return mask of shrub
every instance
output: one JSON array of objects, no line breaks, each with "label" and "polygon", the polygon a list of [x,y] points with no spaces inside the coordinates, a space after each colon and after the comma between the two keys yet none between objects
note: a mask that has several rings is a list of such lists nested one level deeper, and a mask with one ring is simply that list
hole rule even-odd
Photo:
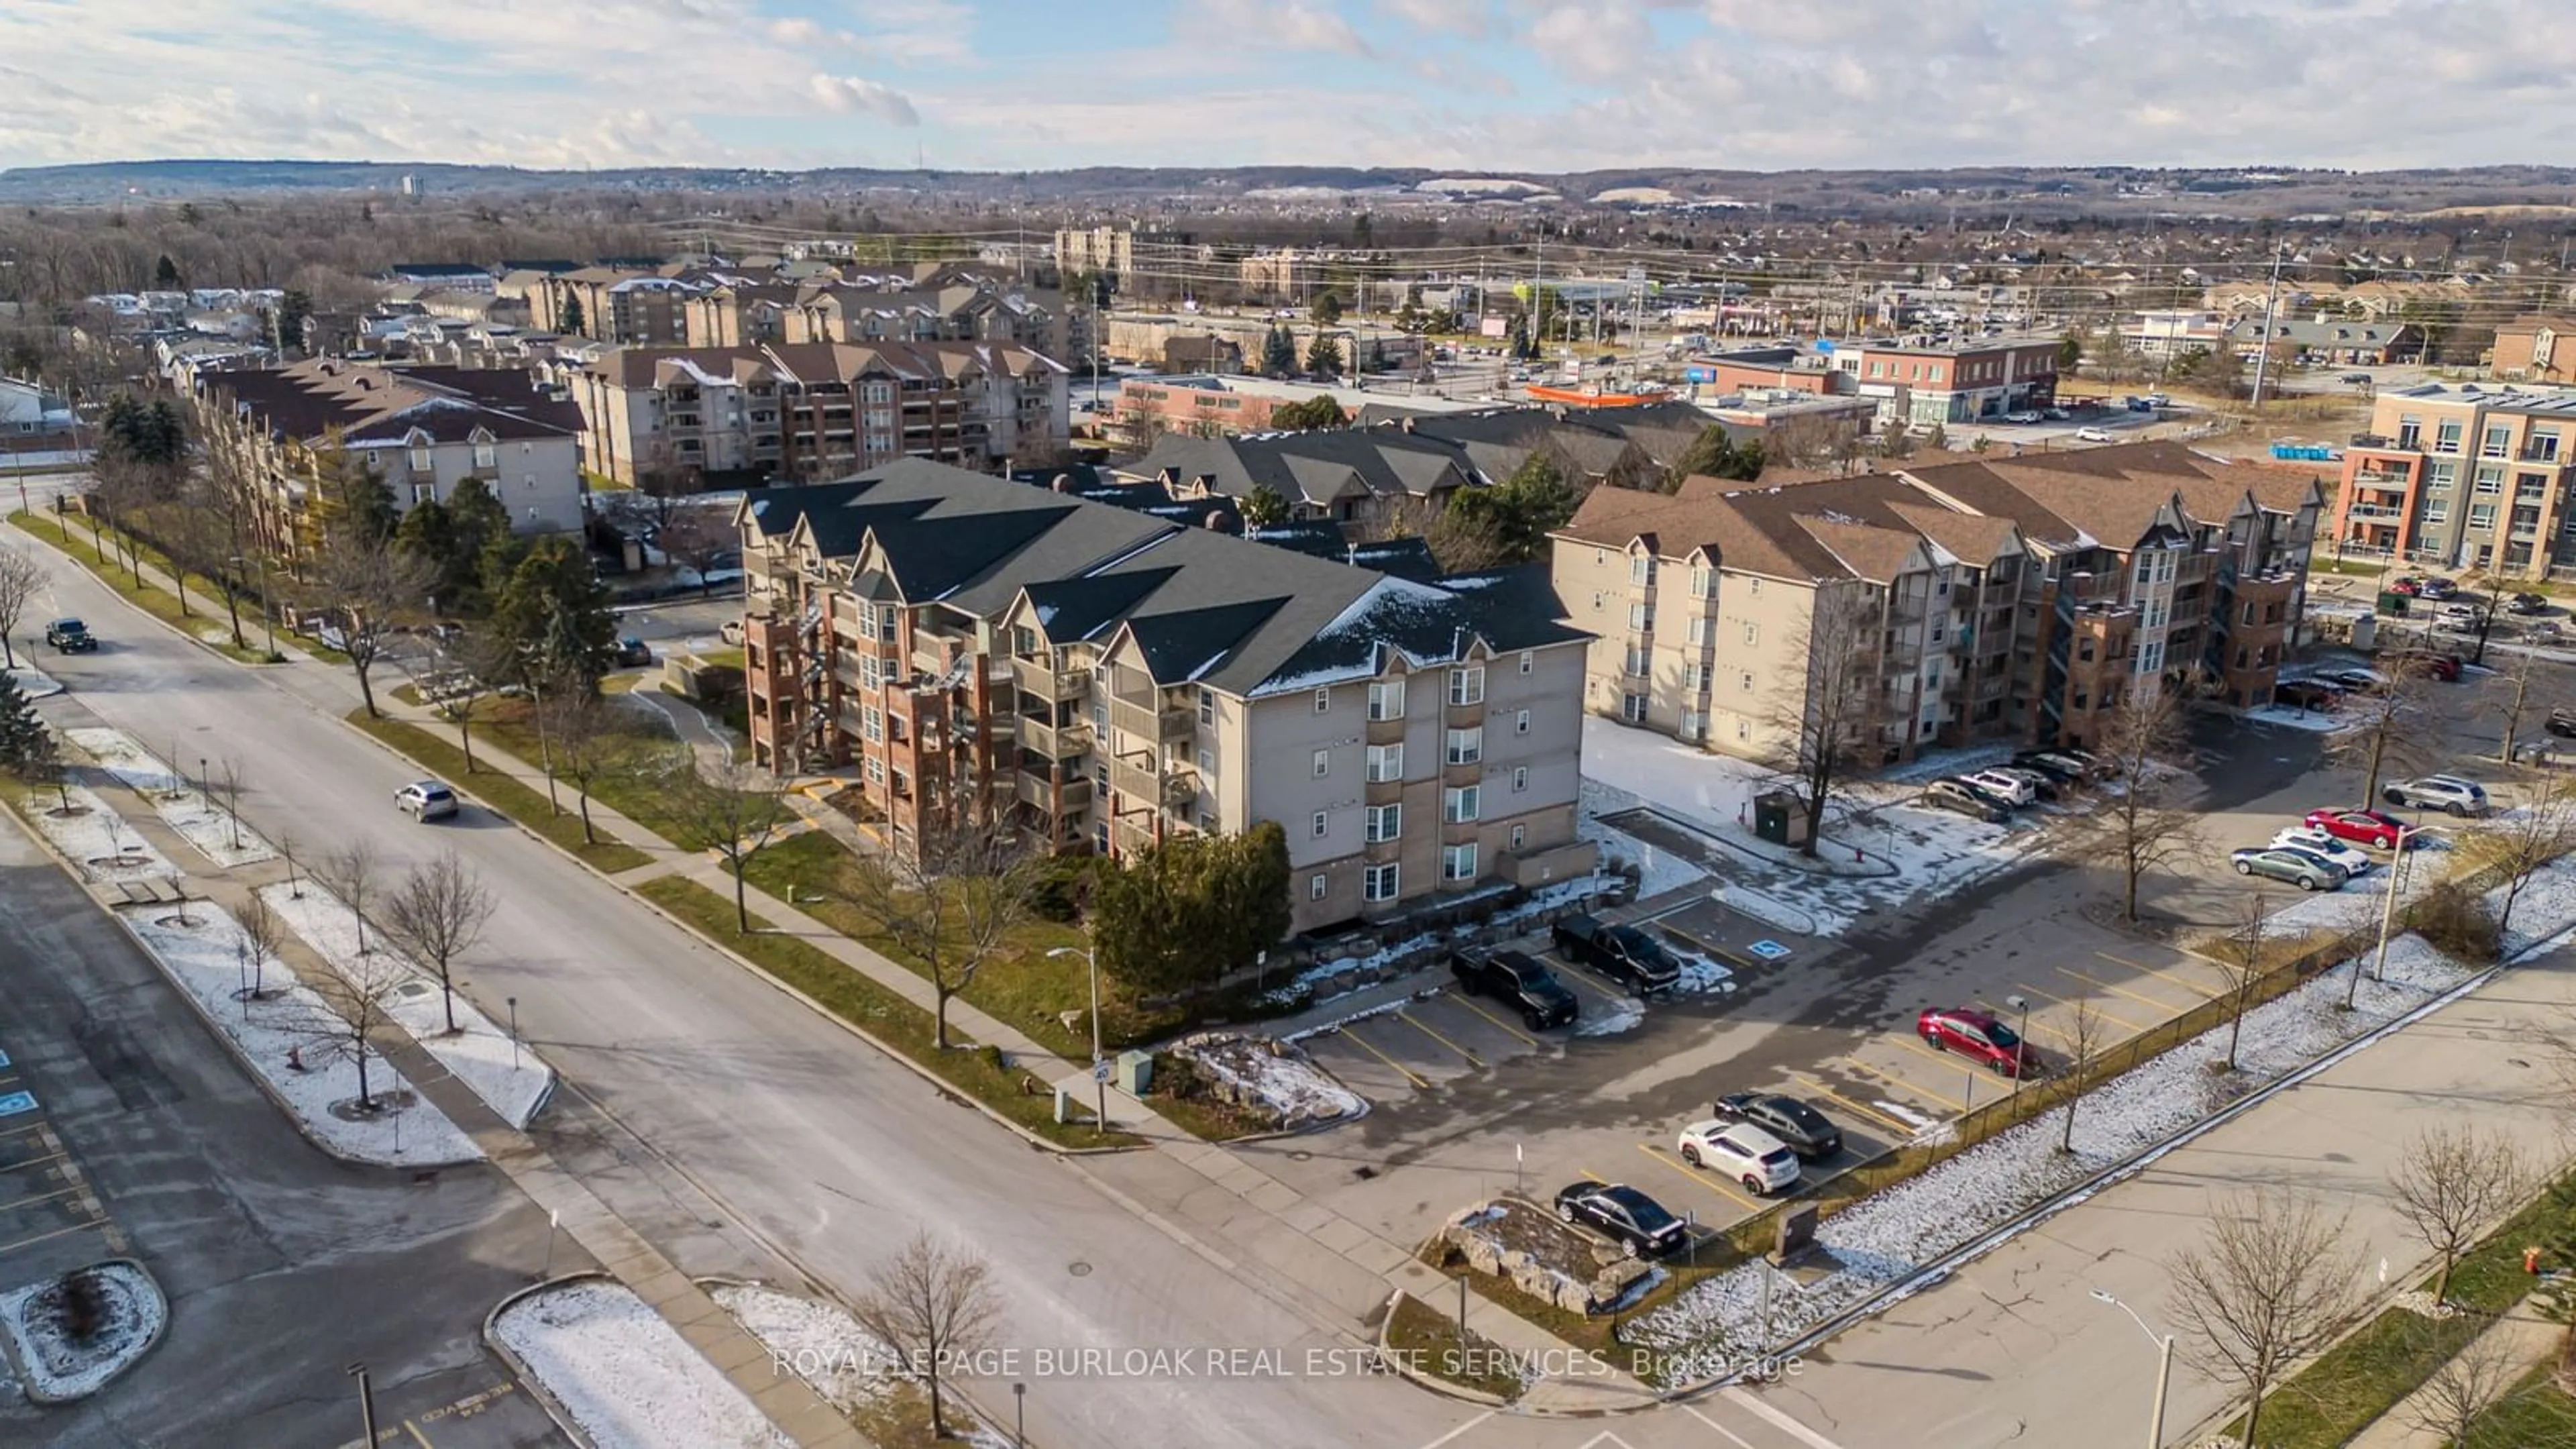
[{"label": "shrub", "polygon": [[2482,963],[2495,960],[2501,952],[2501,935],[2497,921],[2482,899],[2455,880],[2435,884],[2406,909],[2406,924],[2442,952],[2466,963]]},{"label": "shrub", "polygon": [[1070,924],[1077,920],[1094,884],[1098,858],[1086,855],[1065,854],[1047,857],[1038,868],[1038,876],[1031,898],[1032,911],[1041,918],[1052,922]]},{"label": "shrub", "polygon": [[84,1268],[67,1276],[61,1283],[55,1317],[56,1327],[67,1339],[76,1344],[89,1342],[104,1328],[106,1315],[105,1294],[96,1274]]}]

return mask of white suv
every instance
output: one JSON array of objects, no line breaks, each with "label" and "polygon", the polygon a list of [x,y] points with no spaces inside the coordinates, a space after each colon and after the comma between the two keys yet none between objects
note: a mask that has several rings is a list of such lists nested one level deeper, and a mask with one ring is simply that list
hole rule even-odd
[{"label": "white suv", "polygon": [[2433,775],[2391,784],[2383,789],[2383,800],[2392,805],[2413,808],[2438,808],[2456,816],[2484,816],[2490,807],[2486,792],[2475,782],[2449,775]]},{"label": "white suv", "polygon": [[2036,799],[2036,787],[2027,779],[1999,770],[1982,770],[1962,776],[1965,781],[2007,800],[2016,807],[2030,804]]},{"label": "white suv", "polygon": [[1799,1168],[1795,1153],[1776,1136],[1754,1125],[1711,1119],[1681,1129],[1676,1150],[1693,1167],[1706,1167],[1737,1179],[1748,1191],[1758,1195],[1788,1188],[1798,1182]]},{"label": "white suv", "polygon": [[396,794],[397,808],[423,822],[454,817],[459,809],[457,798],[449,786],[437,780],[422,780],[405,787]]}]

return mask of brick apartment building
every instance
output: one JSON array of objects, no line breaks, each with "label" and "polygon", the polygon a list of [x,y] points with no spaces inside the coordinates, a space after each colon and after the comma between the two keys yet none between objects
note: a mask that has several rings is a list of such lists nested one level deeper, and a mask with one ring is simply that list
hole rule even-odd
[{"label": "brick apartment building", "polygon": [[1062,455],[1069,437],[1069,401],[1065,369],[1046,357],[1016,345],[975,343],[877,344],[778,343],[732,348],[610,349],[567,374],[580,408],[589,468],[621,483],[669,473],[701,486],[780,480],[816,481],[902,457],[923,458],[981,470],[998,470],[1013,459],[1029,465]]},{"label": "brick apartment building", "polygon": [[685,301],[702,287],[681,279],[609,266],[593,266],[541,277],[526,292],[532,326],[557,335],[585,337],[614,346],[679,346],[688,340]]},{"label": "brick apartment building", "polygon": [[2474,384],[2428,384],[2379,395],[2374,402],[2371,431],[2354,436],[2346,452],[2330,532],[2340,550],[2385,554],[2435,567],[2489,569],[2512,577],[2536,579],[2576,574],[2576,392]]},{"label": "brick apartment building", "polygon": [[1535,885],[1588,872],[1594,853],[1576,834],[1584,635],[1560,623],[1542,571],[1531,567],[1442,584],[1415,582],[1028,485],[907,459],[849,480],[750,494],[739,512],[748,577],[746,654],[754,760],[782,774],[828,774],[849,781],[843,800],[898,849],[939,813],[1005,808],[1059,849],[1127,854],[1187,832],[1232,832],[1275,819],[1289,835],[1295,930],[1375,915],[1502,880]]},{"label": "brick apartment building", "polygon": [[1695,477],[1676,495],[1597,489],[1553,542],[1552,576],[1571,623],[1592,633],[1585,701],[1591,711],[1748,759],[1784,758],[1803,724],[1797,705],[1832,661],[1814,657],[1818,611],[1862,613],[1880,709],[1868,728],[1885,760],[1906,760],[1925,747],[1982,741],[2081,742],[2094,738],[2101,710],[2187,666],[2206,667],[2234,708],[2268,703],[2286,641],[2296,626],[2321,493],[2315,480],[2154,443],[1836,478],[1775,475],[1753,485]]},{"label": "brick apartment building", "polygon": [[1993,418],[2015,410],[2044,408],[2055,401],[2060,338],[2028,337],[1984,337],[1943,343],[1929,338],[1903,341],[1863,339],[1835,345],[1833,366],[1850,379],[1852,392],[1875,401],[1879,420],[1926,425],[1947,425]]}]

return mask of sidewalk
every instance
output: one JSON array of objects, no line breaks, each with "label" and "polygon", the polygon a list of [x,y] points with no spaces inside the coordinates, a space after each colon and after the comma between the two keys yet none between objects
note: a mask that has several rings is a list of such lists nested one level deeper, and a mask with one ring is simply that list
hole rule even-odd
[{"label": "sidewalk", "polygon": [[[2526,1371],[2550,1359],[2568,1328],[2543,1318],[2536,1300],[2528,1297],[2510,1308],[2462,1352],[2497,1353],[2500,1362],[2511,1366],[2500,1373],[2506,1384],[2518,1381]],[[2437,1393],[2429,1388],[2419,1388],[2352,1439],[2345,1449],[2447,1449],[2450,1440],[2437,1429],[2427,1430],[2418,1421],[2426,1419],[2438,1426],[2449,1412],[2436,1406]]]}]

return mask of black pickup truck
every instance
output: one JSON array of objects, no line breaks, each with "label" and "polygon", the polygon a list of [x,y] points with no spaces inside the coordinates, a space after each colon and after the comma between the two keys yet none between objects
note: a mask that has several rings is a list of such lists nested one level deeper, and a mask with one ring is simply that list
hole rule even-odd
[{"label": "black pickup truck", "polygon": [[1450,966],[1463,994],[1489,997],[1518,1012],[1533,1031],[1576,1022],[1580,1005],[1572,992],[1541,963],[1519,951],[1503,950],[1491,952],[1455,951],[1450,954]]},{"label": "black pickup truck", "polygon": [[1576,915],[1556,922],[1552,934],[1556,946],[1568,959],[1591,967],[1641,995],[1669,993],[1677,986],[1681,972],[1669,953],[1647,932],[1632,926],[1607,925],[1589,915]]}]

